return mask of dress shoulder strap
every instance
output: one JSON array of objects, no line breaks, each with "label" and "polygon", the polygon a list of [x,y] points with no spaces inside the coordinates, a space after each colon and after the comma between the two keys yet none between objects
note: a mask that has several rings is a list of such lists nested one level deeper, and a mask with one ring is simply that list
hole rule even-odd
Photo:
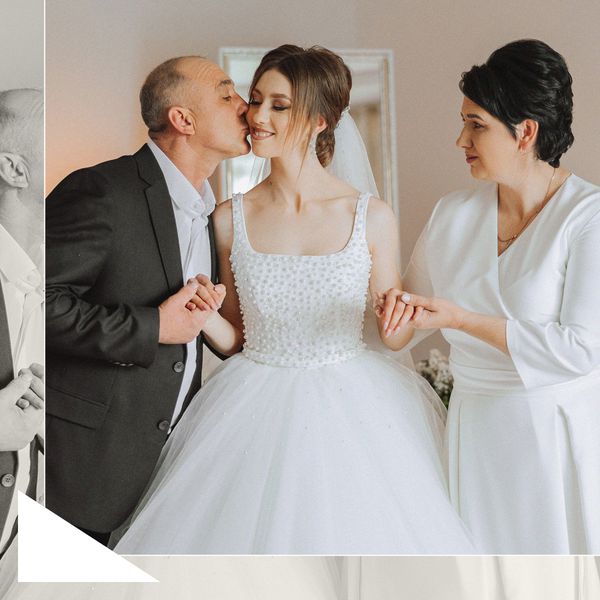
[{"label": "dress shoulder strap", "polygon": [[231,200],[232,206],[233,236],[233,243],[243,243],[245,236],[245,230],[242,203],[243,193],[234,193]]},{"label": "dress shoulder strap", "polygon": [[366,239],[366,220],[369,200],[372,194],[363,192],[359,196],[356,206],[353,236],[357,239],[362,240]]}]

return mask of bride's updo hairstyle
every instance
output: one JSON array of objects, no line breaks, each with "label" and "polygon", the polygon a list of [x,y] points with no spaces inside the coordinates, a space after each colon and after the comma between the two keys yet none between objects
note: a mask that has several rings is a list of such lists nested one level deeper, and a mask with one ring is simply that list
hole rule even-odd
[{"label": "bride's updo hairstyle", "polygon": [[512,42],[494,51],[484,65],[474,66],[462,75],[459,87],[465,96],[502,122],[516,139],[516,125],[527,119],[535,120],[539,126],[535,150],[537,158],[555,167],[559,166],[561,157],[573,143],[574,137],[571,129],[573,104],[572,79],[563,56],[541,41],[528,39]]},{"label": "bride's updo hairstyle", "polygon": [[[308,123],[312,129],[317,123],[318,117],[322,116],[328,125],[318,136],[316,142],[316,154],[321,164],[325,167],[330,163],[333,156],[335,143],[334,131],[343,111],[349,104],[352,81],[350,70],[339,56],[327,49],[317,46],[306,49],[294,45],[286,44],[268,52],[262,59],[254,75],[250,88],[251,93],[264,73],[273,69],[285,76],[291,84],[292,92],[290,135],[302,133]],[[310,133],[306,140],[306,148],[310,140]]]}]

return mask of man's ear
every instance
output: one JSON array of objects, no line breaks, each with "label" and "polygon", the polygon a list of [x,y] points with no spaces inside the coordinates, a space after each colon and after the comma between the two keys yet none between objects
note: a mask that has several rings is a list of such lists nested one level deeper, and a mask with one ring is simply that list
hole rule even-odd
[{"label": "man's ear", "polygon": [[168,119],[172,127],[182,134],[189,135],[195,133],[195,121],[192,115],[188,109],[177,106],[173,106],[169,108],[167,113]]},{"label": "man's ear", "polygon": [[23,158],[19,155],[7,152],[2,152],[0,155],[0,179],[12,188],[27,188],[29,185],[29,174],[27,166]]}]

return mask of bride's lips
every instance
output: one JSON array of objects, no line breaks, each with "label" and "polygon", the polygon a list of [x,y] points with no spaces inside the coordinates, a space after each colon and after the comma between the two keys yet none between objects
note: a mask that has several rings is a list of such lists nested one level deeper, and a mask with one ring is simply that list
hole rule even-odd
[{"label": "bride's lips", "polygon": [[264,140],[274,135],[274,133],[262,129],[251,127],[250,129],[250,133],[253,140],[260,141]]},{"label": "bride's lips", "polygon": [[474,155],[466,155],[466,161],[468,164],[472,164],[478,157]]}]

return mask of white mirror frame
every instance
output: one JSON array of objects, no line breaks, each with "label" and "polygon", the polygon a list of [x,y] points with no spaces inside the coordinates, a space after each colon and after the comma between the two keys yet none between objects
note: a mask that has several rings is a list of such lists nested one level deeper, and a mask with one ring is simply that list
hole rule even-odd
[{"label": "white mirror frame", "polygon": [[[399,218],[399,203],[397,173],[396,120],[393,51],[386,49],[331,49],[347,61],[355,64],[363,60],[371,62],[377,60],[379,73],[381,126],[380,134],[383,162],[383,190],[379,190],[382,198],[392,206],[397,219]],[[220,47],[219,52],[219,63],[225,72],[229,74],[230,60],[241,57],[255,58],[257,66],[261,58],[272,48],[250,47]],[[231,196],[232,186],[230,161],[225,161],[220,167],[219,183],[220,187],[220,197],[226,198]]]}]

